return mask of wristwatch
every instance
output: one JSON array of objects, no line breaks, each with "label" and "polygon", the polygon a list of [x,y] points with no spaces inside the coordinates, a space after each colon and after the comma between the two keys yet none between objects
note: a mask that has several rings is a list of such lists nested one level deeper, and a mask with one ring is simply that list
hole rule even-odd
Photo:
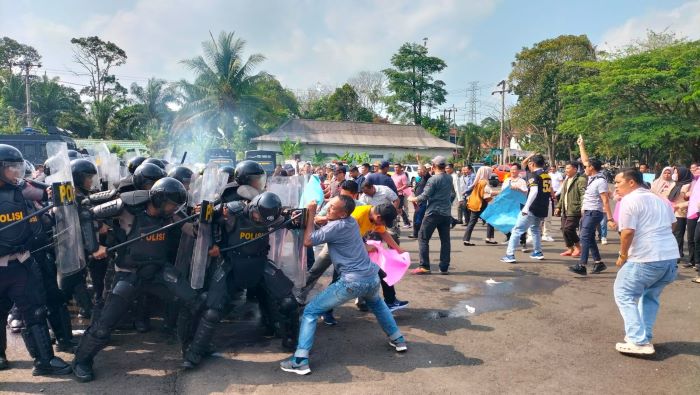
[{"label": "wristwatch", "polygon": [[618,253],[618,257],[623,259],[627,259],[628,257],[628,255],[622,254],[623,253],[619,251]]}]

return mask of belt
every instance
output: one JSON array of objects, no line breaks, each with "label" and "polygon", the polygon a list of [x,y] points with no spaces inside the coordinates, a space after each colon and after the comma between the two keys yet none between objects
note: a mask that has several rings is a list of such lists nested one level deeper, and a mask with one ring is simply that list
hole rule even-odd
[{"label": "belt", "polygon": [[0,267],[7,267],[9,262],[12,261],[16,260],[21,263],[22,263],[27,260],[30,256],[30,252],[28,251],[23,251],[25,252],[15,253],[11,254],[0,257]]}]

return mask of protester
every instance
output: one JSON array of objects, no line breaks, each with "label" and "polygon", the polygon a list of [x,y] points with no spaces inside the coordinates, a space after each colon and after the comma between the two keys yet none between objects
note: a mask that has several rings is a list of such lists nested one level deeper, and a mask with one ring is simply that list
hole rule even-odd
[{"label": "protester", "polygon": [[[418,239],[419,232],[425,213],[427,205],[426,200],[419,203],[413,202],[414,207],[413,224],[413,232],[407,237],[414,239]],[[416,183],[414,190],[414,195],[419,196],[423,192],[426,185],[431,176],[429,169],[423,165],[418,165],[418,175],[420,179]]]},{"label": "protester", "polygon": [[378,170],[374,173],[370,174],[366,176],[365,181],[370,181],[374,185],[380,185],[389,187],[394,193],[398,195],[398,191],[396,186],[392,178],[388,174],[390,163],[387,161],[381,161],[375,165]]},{"label": "protester", "polygon": [[545,259],[541,249],[541,225],[542,221],[547,215],[548,209],[551,199],[551,181],[547,172],[543,168],[544,164],[544,158],[538,154],[532,154],[523,161],[523,165],[528,167],[531,173],[531,177],[528,182],[529,191],[527,201],[521,211],[521,215],[518,219],[511,233],[505,256],[501,258],[501,262],[510,263],[515,263],[516,261],[514,253],[518,240],[528,229],[531,231],[534,248],[530,258],[540,260]]},{"label": "protester", "polygon": [[[673,179],[670,189],[665,193],[660,195],[670,201],[673,208],[676,221],[673,227],[673,233],[677,243],[680,256],[680,258],[684,258],[684,237],[686,232],[688,207],[689,206],[690,190],[691,183],[693,179],[689,170],[683,166],[676,169],[672,169],[673,173],[669,178]],[[667,168],[662,172],[662,177],[665,172]],[[692,268],[692,265],[687,266]]]},{"label": "protester", "polygon": [[674,184],[673,176],[674,170],[672,167],[664,167],[662,171],[660,176],[652,182],[650,191],[664,198],[668,197],[670,190],[673,188]]},{"label": "protester", "polygon": [[565,167],[566,178],[562,185],[560,196],[555,211],[555,216],[561,216],[561,227],[562,233],[567,249],[559,255],[563,256],[580,257],[581,251],[580,239],[577,233],[581,218],[583,197],[587,186],[587,178],[578,172],[578,163],[574,162],[569,162]]},{"label": "protester", "polygon": [[[696,265],[700,259],[700,223],[699,218],[700,206],[700,166],[696,166],[693,175],[693,180],[691,184],[687,218],[687,229],[686,234],[689,253],[689,259],[688,264],[696,267],[700,272],[700,265]],[[700,283],[700,280],[695,279],[694,282]]]},{"label": "protester", "polygon": [[607,215],[610,223],[614,224],[614,221],[609,203],[608,186],[608,182],[605,176],[601,173],[602,163],[597,159],[593,158],[589,159],[586,152],[583,138],[580,135],[577,142],[580,149],[582,163],[584,164],[587,177],[588,175],[587,186],[583,198],[582,205],[583,215],[582,213],[580,234],[581,244],[581,255],[578,264],[568,267],[570,271],[582,275],[587,275],[587,264],[589,253],[593,255],[594,265],[592,272],[594,274],[604,271],[607,267],[602,260],[595,238],[596,225]]},{"label": "protester", "polygon": [[[309,354],[312,347],[316,328],[316,321],[321,314],[355,298],[363,297],[389,339],[389,344],[398,352],[405,352],[407,348],[405,340],[387,306],[379,295],[378,266],[370,261],[368,251],[374,249],[363,242],[357,221],[350,217],[356,205],[351,197],[340,196],[331,199],[328,214],[328,224],[314,231],[314,221],[309,219],[304,233],[304,246],[311,246],[326,243],[334,265],[340,273],[340,279],[325,289],[306,306],[302,317],[297,349],[294,355],[280,364],[282,370],[302,375],[310,374]],[[316,210],[316,202],[312,201],[307,207],[310,218],[314,217]]]},{"label": "protester", "polygon": [[427,182],[421,195],[409,197],[409,201],[418,203],[427,202],[426,211],[419,233],[419,252],[420,256],[419,267],[413,270],[412,274],[431,274],[429,259],[429,242],[434,232],[437,228],[441,243],[439,268],[441,274],[448,274],[450,262],[450,228],[452,223],[450,194],[453,190],[452,178],[445,173],[446,161],[443,156],[437,156],[431,161],[434,174]]},{"label": "protester", "polygon": [[351,166],[349,170],[349,178],[352,180],[357,182],[360,176],[360,174],[359,170],[357,166]]},{"label": "protester", "polygon": [[399,204],[398,210],[404,224],[404,228],[410,228],[411,226],[408,216],[406,206],[406,193],[408,193],[410,187],[408,177],[404,170],[403,164],[399,163],[395,163],[394,168],[395,172],[391,177],[397,189],[398,194]]},{"label": "protester", "polygon": [[[477,172],[473,189],[467,201],[468,215],[468,223],[463,236],[463,242],[464,246],[475,246],[470,240],[473,230],[481,215],[488,205],[488,203],[498,192],[492,189],[488,183],[491,173],[491,169],[486,166],[482,166]],[[494,239],[495,228],[491,225],[487,224],[485,243],[489,244],[498,244]]]},{"label": "protester", "polygon": [[359,200],[369,205],[376,206],[384,204],[394,205],[398,210],[399,204],[399,198],[389,187],[381,185],[375,185],[368,178],[361,187],[362,194]]},{"label": "protester", "polygon": [[363,185],[366,178],[370,173],[370,166],[368,163],[364,163],[360,166],[359,170],[360,174],[359,175],[355,180],[360,187]]},{"label": "protester", "polygon": [[554,219],[553,213],[557,198],[563,179],[562,173],[557,170],[555,165],[551,165],[548,171],[551,181],[551,187],[552,191],[551,200],[547,216],[543,222],[543,226],[542,241],[553,242],[555,241],[552,235],[554,227],[553,223]]},{"label": "protester", "polygon": [[619,220],[620,241],[621,245],[616,265],[622,268],[618,271],[614,286],[615,299],[625,324],[625,341],[616,345],[616,350],[622,353],[649,355],[655,352],[652,342],[654,325],[659,307],[659,297],[665,286],[674,281],[677,273],[676,260],[679,256],[677,246],[670,228],[676,220],[673,212],[663,200],[645,188],[642,173],[634,169],[629,169],[617,174],[615,181],[616,192],[622,197]]},{"label": "protester", "polygon": [[[456,174],[454,170],[454,166],[452,163],[448,163],[446,167],[446,173],[451,177],[453,184],[453,189],[451,192],[451,204],[454,204],[455,200],[457,200],[457,196],[459,196],[458,187],[458,174]],[[452,221],[451,225],[452,229],[457,223],[462,223],[452,217]]]},{"label": "protester", "polygon": [[[519,175],[522,169],[520,164],[515,163],[510,166],[509,173],[507,174],[502,186],[501,185],[501,190],[509,188],[522,194],[527,198],[528,190],[528,182]],[[526,245],[527,234],[523,234],[520,238],[521,252],[528,252]],[[511,235],[511,231],[506,234],[506,240],[504,244],[508,245]],[[525,207],[521,203],[520,208]]]}]

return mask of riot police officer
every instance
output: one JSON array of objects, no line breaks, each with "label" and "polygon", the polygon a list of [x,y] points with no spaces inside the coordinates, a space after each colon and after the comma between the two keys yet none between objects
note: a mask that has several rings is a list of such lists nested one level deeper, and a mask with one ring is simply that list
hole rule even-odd
[{"label": "riot police officer", "polygon": [[137,156],[127,161],[127,169],[129,174],[120,180],[119,185],[116,189],[120,192],[128,192],[134,190],[133,183],[133,175],[138,167],[144,162],[146,158],[142,156]]},{"label": "riot police officer", "polygon": [[[33,216],[10,229],[3,229],[29,216],[33,210],[32,206],[24,199],[17,183],[24,173],[24,162],[20,151],[9,145],[0,144],[0,304],[7,306],[1,301],[9,299],[16,305],[25,321],[26,326],[21,332],[28,351],[34,360],[33,375],[55,375],[69,374],[71,370],[70,366],[54,355],[46,321],[46,311],[38,289],[42,283],[31,271],[33,259],[29,251],[32,238],[41,231],[39,220]],[[4,335],[0,337],[0,367],[7,365],[5,354],[6,343]],[[7,309],[0,313],[7,314]]]},{"label": "riot police officer", "polygon": [[168,173],[168,177],[174,178],[181,182],[189,192],[190,187],[190,183],[193,175],[193,171],[187,167],[181,165],[172,168]]},{"label": "riot police officer", "polygon": [[[91,210],[96,220],[114,218],[114,226],[108,235],[106,245],[101,245],[95,255],[98,258],[106,256],[108,244],[113,246],[125,241],[138,239],[138,241],[119,249],[115,264],[117,268],[112,287],[99,317],[93,321],[83,336],[75,353],[73,364],[74,372],[79,381],[86,382],[94,378],[92,366],[94,358],[99,351],[107,345],[111,333],[122,316],[127,313],[132,301],[144,292],[155,294],[166,301],[173,300],[176,294],[183,300],[193,300],[197,298],[187,283],[180,280],[180,276],[171,265],[179,238],[178,227],[162,230],[164,226],[173,223],[173,216],[187,200],[187,193],[183,185],[173,178],[165,177],[155,182],[150,191],[135,191],[123,194],[117,200],[95,207]],[[155,232],[146,237],[140,237],[151,232]]]},{"label": "riot police officer", "polygon": [[228,174],[227,184],[228,183],[230,183],[234,181],[235,175],[235,168],[231,166],[225,165],[227,166],[222,166],[219,170],[220,173],[224,173]]},{"label": "riot police officer", "polygon": [[248,241],[253,241],[239,248],[227,251],[223,259],[215,270],[210,282],[205,307],[191,337],[182,339],[184,350],[184,367],[193,368],[201,362],[202,357],[206,355],[216,326],[222,318],[223,313],[232,296],[244,289],[255,293],[264,316],[271,322],[279,323],[279,334],[283,339],[284,344],[291,347],[296,335],[298,323],[298,304],[291,292],[293,284],[281,271],[268,261],[269,238],[266,234],[270,229],[281,224],[285,220],[282,216],[282,203],[278,196],[270,192],[265,192],[253,198],[249,203],[239,200],[226,203],[223,216],[218,220],[223,237],[220,243],[222,247],[232,247]]},{"label": "riot police officer", "polygon": [[259,163],[249,160],[245,160],[238,163],[234,171],[233,181],[228,183],[224,188],[222,195],[222,202],[228,202],[240,200],[249,201],[264,191],[266,184],[266,174],[263,167]]}]

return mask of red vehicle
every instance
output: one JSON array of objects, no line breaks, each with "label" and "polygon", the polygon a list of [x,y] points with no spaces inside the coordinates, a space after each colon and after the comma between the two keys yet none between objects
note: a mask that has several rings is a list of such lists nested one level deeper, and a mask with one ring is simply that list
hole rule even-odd
[{"label": "red vehicle", "polygon": [[497,175],[498,177],[499,183],[503,183],[503,182],[510,171],[510,165],[494,165],[492,168],[493,173]]}]

